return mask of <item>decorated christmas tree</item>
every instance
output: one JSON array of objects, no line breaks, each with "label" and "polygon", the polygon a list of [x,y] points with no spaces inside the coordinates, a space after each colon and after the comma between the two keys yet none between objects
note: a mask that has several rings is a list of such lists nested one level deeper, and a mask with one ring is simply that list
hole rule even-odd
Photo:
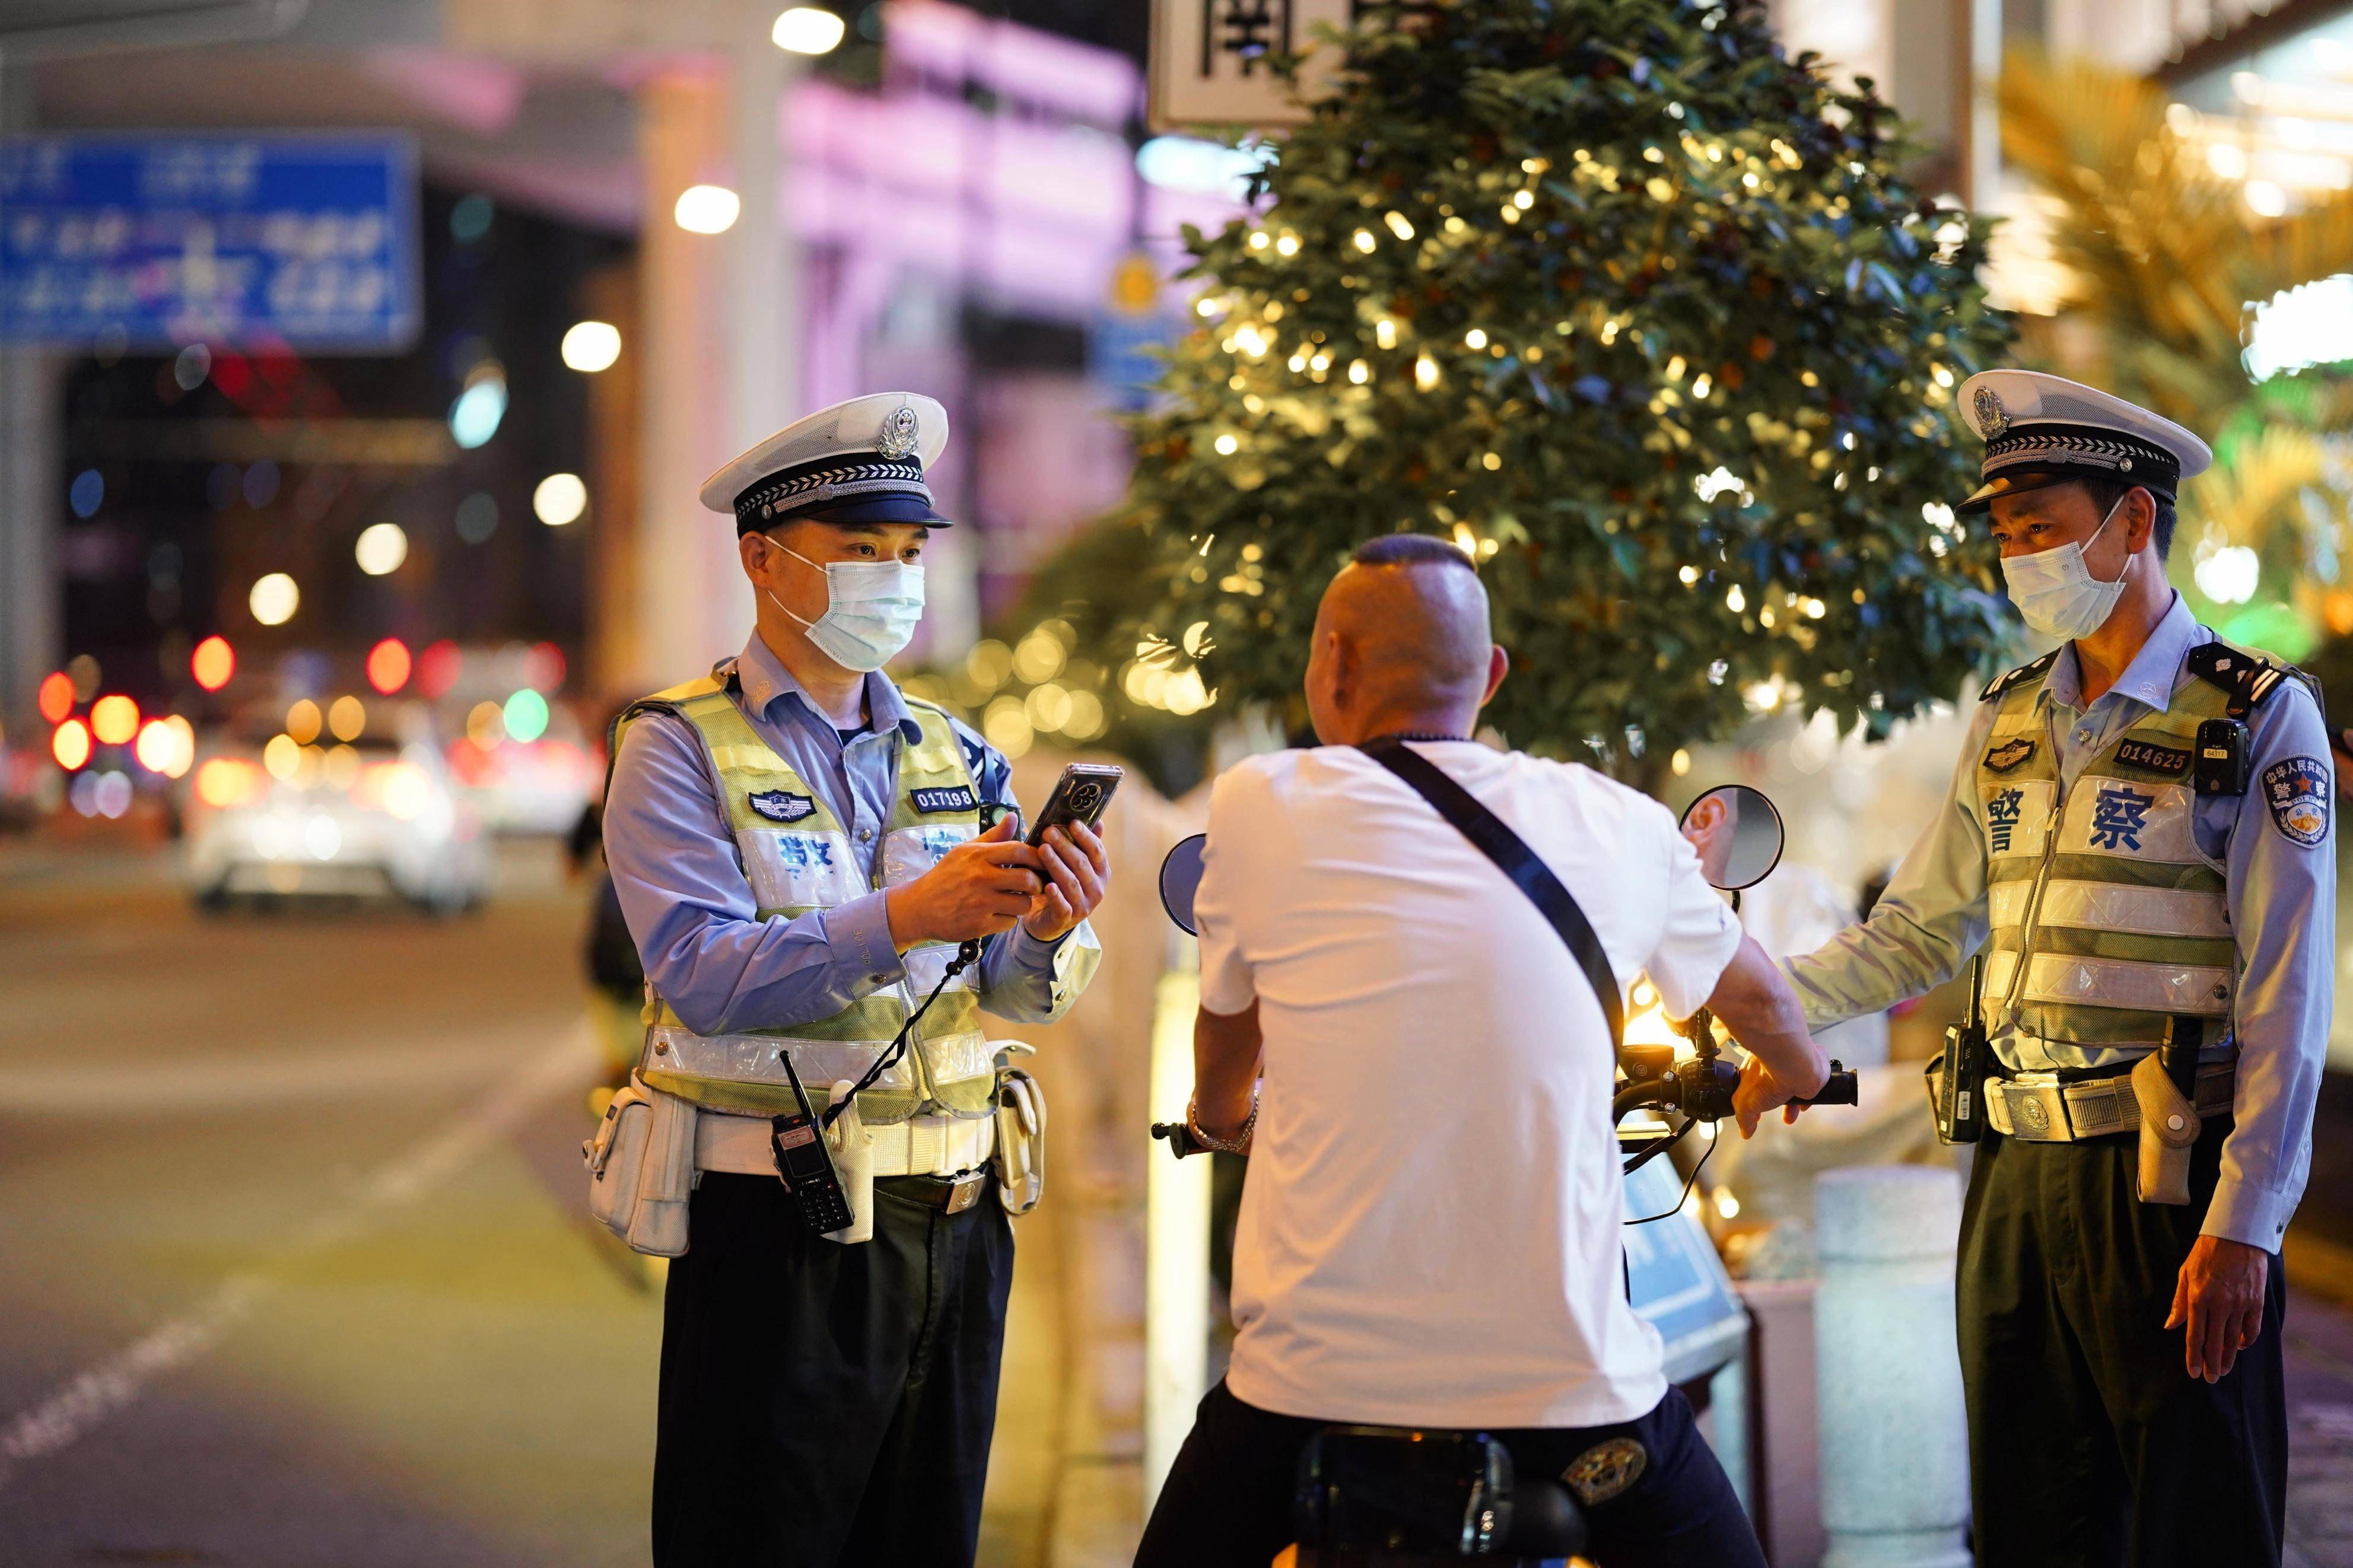
[{"label": "decorated christmas tree", "polygon": [[1127,499],[1089,549],[1134,560],[1140,663],[1111,674],[1121,696],[1150,708],[1264,705],[1293,714],[1317,595],[1353,547],[1375,533],[1410,529],[1454,539],[1479,565],[1515,670],[1488,716],[1512,743],[1645,774],[1673,747],[1725,734],[1764,708],[1825,709],[1873,730],[1956,690],[2004,636],[1988,550],[1948,510],[1975,484],[1975,445],[1952,417],[1955,388],[2003,353],[2009,328],[1976,284],[1984,226],[1907,186],[1891,115],[1864,83],[1842,91],[1809,58],[1785,58],[1757,8],[1641,0],[1483,0],[1473,5],[1366,6],[1335,86],[1263,172],[1255,210],[1213,237],[1190,232],[1200,325],[1173,353],[1161,409],[1136,421],[1138,463]]}]

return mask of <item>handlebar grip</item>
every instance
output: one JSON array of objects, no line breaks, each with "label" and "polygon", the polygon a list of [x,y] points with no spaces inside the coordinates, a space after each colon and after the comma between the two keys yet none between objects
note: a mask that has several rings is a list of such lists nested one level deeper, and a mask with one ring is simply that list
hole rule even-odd
[{"label": "handlebar grip", "polygon": [[1170,1123],[1153,1123],[1150,1130],[1152,1138],[1167,1140],[1173,1156],[1181,1160],[1188,1155],[1207,1152],[1206,1148],[1194,1138],[1189,1129],[1184,1122]]},{"label": "handlebar grip", "polygon": [[1803,1107],[1828,1105],[1855,1106],[1859,1104],[1857,1074],[1852,1069],[1842,1069],[1833,1061],[1832,1068],[1823,1088],[1817,1095],[1810,1099],[1793,1100],[1790,1103]]}]

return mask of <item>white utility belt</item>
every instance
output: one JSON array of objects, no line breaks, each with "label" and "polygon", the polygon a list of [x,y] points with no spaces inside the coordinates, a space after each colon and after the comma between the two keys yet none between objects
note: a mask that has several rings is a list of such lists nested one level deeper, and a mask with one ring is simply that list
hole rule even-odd
[{"label": "white utility belt", "polygon": [[[904,1175],[949,1175],[979,1168],[996,1150],[996,1118],[993,1114],[975,1119],[922,1116],[889,1124],[862,1123],[862,1133],[874,1178]],[[768,1117],[726,1113],[703,1107],[695,1119],[694,1164],[697,1171],[773,1176],[776,1174]]]},{"label": "white utility belt", "polygon": [[[859,1115],[846,1078],[830,1086],[829,1098],[841,1103],[837,1121],[825,1132],[852,1215],[852,1225],[825,1236],[844,1244],[864,1242],[873,1234],[875,1179],[907,1176],[953,1176],[939,1205],[951,1215],[965,1212],[992,1185],[1006,1214],[1017,1216],[1031,1212],[1043,1194],[1046,1110],[1038,1084],[1011,1059],[1031,1049],[1018,1041],[991,1042],[997,1075],[996,1108],[980,1118],[922,1114],[899,1122],[867,1125]],[[675,1258],[687,1252],[691,1196],[705,1172],[776,1177],[770,1118],[701,1107],[632,1079],[613,1099],[595,1135],[583,1144],[592,1215],[636,1251]]]},{"label": "white utility belt", "polygon": [[[1983,1084],[1987,1121],[2000,1133],[2029,1142],[2073,1142],[2137,1131],[2144,1119],[2132,1073],[2064,1082],[2050,1072],[2030,1072],[2003,1077],[1987,1076]],[[2236,1062],[2219,1061],[2200,1066],[2196,1081],[2195,1109],[2201,1117],[2230,1111],[2232,1103]]]}]

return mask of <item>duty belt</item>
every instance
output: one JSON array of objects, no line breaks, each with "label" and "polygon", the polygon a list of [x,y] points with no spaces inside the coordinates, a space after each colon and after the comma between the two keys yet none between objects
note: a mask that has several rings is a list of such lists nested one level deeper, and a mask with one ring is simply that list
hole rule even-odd
[{"label": "duty belt", "polygon": [[[873,1174],[878,1178],[949,1174],[982,1165],[994,1151],[996,1124],[993,1117],[972,1119],[917,1117],[903,1122],[865,1125],[863,1131],[871,1151]],[[776,1173],[768,1142],[771,1125],[766,1118],[703,1111],[696,1119],[695,1167],[704,1171],[765,1175]]]},{"label": "duty belt", "polygon": [[[2140,1124],[2139,1104],[2128,1071],[2109,1077],[2064,1082],[2051,1073],[2025,1073],[2004,1078],[1989,1076],[1983,1085],[1988,1122],[2000,1133],[2029,1142],[2067,1142],[2137,1131]],[[2194,1101],[2200,1117],[2229,1113],[2233,1102],[2235,1061],[2221,1061],[2199,1067]]]}]

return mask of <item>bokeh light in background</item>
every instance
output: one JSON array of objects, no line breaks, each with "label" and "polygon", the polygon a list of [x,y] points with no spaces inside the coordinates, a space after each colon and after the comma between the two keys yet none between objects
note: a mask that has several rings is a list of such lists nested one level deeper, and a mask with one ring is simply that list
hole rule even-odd
[{"label": "bokeh light in background", "polygon": [[92,707],[89,725],[95,739],[104,744],[120,745],[132,742],[138,731],[141,715],[135,700],[121,694],[112,694],[100,698]]},{"label": "bokeh light in background", "polygon": [[300,745],[308,745],[316,740],[323,726],[323,717],[317,704],[310,699],[301,699],[290,706],[285,721],[285,733]]},{"label": "bokeh light in background", "polygon": [[566,663],[561,649],[552,643],[543,641],[532,646],[522,657],[521,664],[523,682],[541,693],[553,692],[562,686],[566,671]]},{"label": "bokeh light in background", "polygon": [[91,738],[88,727],[79,719],[68,719],[58,726],[52,739],[51,754],[59,766],[69,771],[79,769],[87,763],[91,752]]},{"label": "bokeh light in background", "polygon": [[272,777],[283,781],[291,779],[296,773],[302,752],[302,746],[290,735],[282,733],[271,738],[263,749],[263,765]]},{"label": "bokeh light in background", "polygon": [[415,677],[419,695],[428,699],[439,699],[453,687],[462,672],[463,659],[460,651],[454,643],[445,638],[428,645],[417,658]]},{"label": "bokeh light in background", "polygon": [[567,367],[585,374],[596,374],[607,369],[617,361],[621,349],[621,338],[618,330],[609,323],[593,320],[586,320],[576,323],[566,331],[561,345],[562,359]]},{"label": "bokeh light in background", "polygon": [[334,700],[327,711],[327,727],[336,739],[346,742],[356,740],[365,731],[366,714],[364,706],[355,696],[343,695]]},{"label": "bokeh light in background", "polygon": [[453,237],[462,244],[473,244],[487,236],[496,213],[493,199],[484,193],[475,192],[461,197],[453,205],[449,218],[449,226]]},{"label": "bokeh light in background", "polygon": [[292,578],[283,572],[268,574],[255,582],[248,595],[248,608],[259,624],[270,626],[281,626],[292,618],[300,605],[300,590]]},{"label": "bokeh light in background", "polygon": [[390,695],[401,689],[410,679],[413,661],[407,646],[398,638],[387,637],[375,644],[367,656],[365,670],[368,682],[380,694]]},{"label": "bokeh light in background", "polygon": [[217,691],[228,682],[235,671],[235,658],[233,647],[223,637],[214,635],[207,637],[196,645],[191,654],[190,664],[191,675],[199,687],[207,691]]},{"label": "bokeh light in background", "polygon": [[373,524],[359,534],[354,546],[354,558],[361,570],[369,575],[381,576],[396,571],[406,560],[409,543],[405,531],[396,523],[385,521]]},{"label": "bokeh light in background", "polygon": [[516,742],[526,743],[538,740],[547,730],[549,720],[549,707],[544,698],[535,690],[526,688],[511,694],[501,710],[501,719],[506,734]]},{"label": "bokeh light in background", "polygon": [[86,817],[101,816],[111,819],[121,818],[128,810],[133,798],[129,775],[116,770],[103,770],[78,776],[69,790],[69,803],[78,814]]},{"label": "bokeh light in background", "polygon": [[184,717],[174,715],[165,719],[151,720],[139,730],[134,752],[141,765],[153,773],[171,778],[182,777],[194,762],[195,742],[193,728]]},{"label": "bokeh light in background", "polygon": [[846,33],[845,20],[831,11],[814,6],[796,6],[780,13],[773,25],[771,37],[776,46],[787,51],[813,57],[829,53],[840,44]]},{"label": "bokeh light in background", "polygon": [[456,508],[454,519],[455,529],[460,540],[469,544],[485,543],[495,532],[500,516],[495,499],[486,492],[475,492],[462,499]]},{"label": "bokeh light in background", "polygon": [[104,484],[102,475],[95,468],[84,470],[77,475],[69,488],[69,500],[75,515],[82,519],[88,519],[94,515],[103,502]]},{"label": "bokeh light in background", "polygon": [[448,421],[452,437],[461,448],[473,449],[482,447],[496,434],[508,406],[508,391],[501,368],[492,362],[478,368],[470,375],[468,384],[450,407]]},{"label": "bokeh light in background", "polygon": [[486,700],[477,703],[469,712],[465,725],[467,740],[479,748],[487,751],[500,744],[505,738],[506,733],[503,713],[500,704]]},{"label": "bokeh light in background", "polygon": [[194,786],[195,797],[201,804],[219,810],[248,804],[261,793],[261,772],[249,763],[237,758],[214,757],[197,770]]},{"label": "bokeh light in background", "polygon": [[740,199],[733,190],[711,184],[697,184],[688,188],[677,197],[673,216],[679,226],[691,232],[708,235],[722,234],[733,226],[740,214]]},{"label": "bokeh light in background", "polygon": [[586,509],[587,495],[585,484],[576,475],[562,472],[549,475],[539,483],[533,492],[533,510],[539,520],[552,528],[565,526],[577,520]]},{"label": "bokeh light in background", "polygon": [[37,689],[37,710],[44,720],[53,725],[63,721],[70,712],[76,700],[75,684],[71,677],[60,670],[45,677]]}]

